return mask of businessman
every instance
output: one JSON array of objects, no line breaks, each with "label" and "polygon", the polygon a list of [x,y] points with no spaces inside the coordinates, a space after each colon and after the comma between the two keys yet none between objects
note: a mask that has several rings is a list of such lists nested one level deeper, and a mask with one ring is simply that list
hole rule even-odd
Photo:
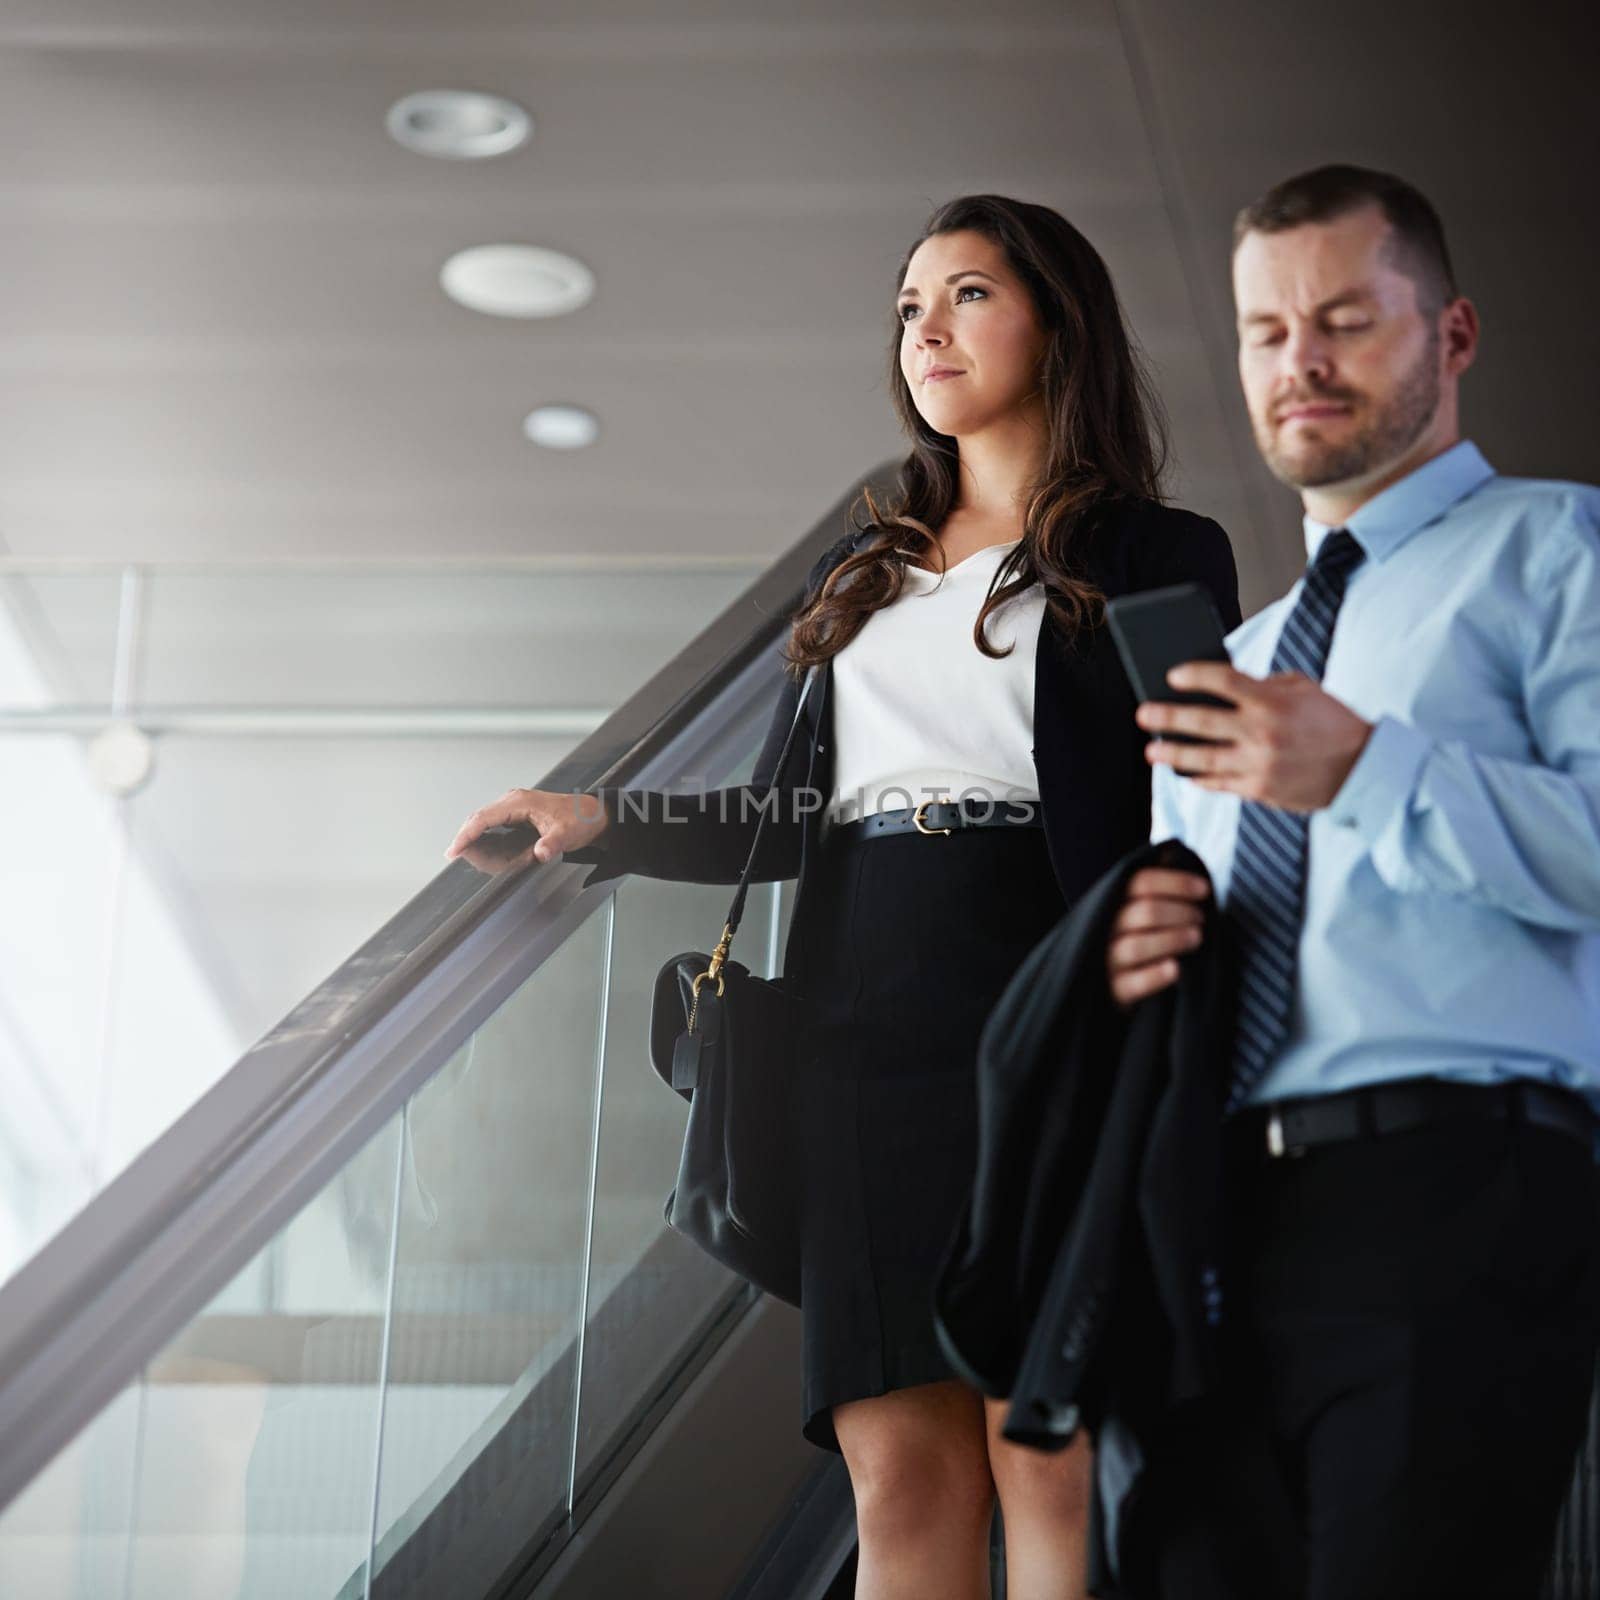
[{"label": "businessman", "polygon": [[[1153,1590],[1197,1600],[1201,1551],[1234,1563],[1227,1594],[1336,1600],[1534,1600],[1584,1427],[1600,1324],[1600,1201],[1595,1132],[1600,1103],[1600,491],[1582,484],[1501,477],[1458,429],[1458,392],[1479,340],[1476,308],[1459,293],[1435,208],[1407,182],[1357,167],[1325,167],[1281,183],[1237,218],[1233,264],[1241,379],[1258,447],[1274,474],[1301,492],[1308,567],[1291,591],[1228,636],[1232,665],[1190,662],[1169,675],[1174,688],[1210,691],[1227,706],[1142,705],[1156,776],[1153,838],[1179,836],[1204,859],[1238,947],[1239,998],[1224,1097],[1230,1208],[1228,1421],[1160,1509]],[[1203,879],[1149,871],[1134,878],[1108,947],[1109,982],[1123,1006],[1168,985],[1199,935]]]}]

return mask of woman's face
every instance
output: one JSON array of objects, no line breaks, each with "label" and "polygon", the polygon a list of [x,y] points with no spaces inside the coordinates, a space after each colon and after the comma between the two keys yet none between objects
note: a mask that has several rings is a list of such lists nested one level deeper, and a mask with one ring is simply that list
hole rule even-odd
[{"label": "woman's face", "polygon": [[[902,371],[919,412],[936,432],[956,437],[977,432],[999,420],[1042,405],[1040,371],[1048,338],[1028,290],[1010,268],[1001,248],[982,234],[961,230],[929,237],[913,253],[897,298],[896,313],[902,324],[900,358]],[[929,376],[941,368],[954,369],[955,376]]]}]

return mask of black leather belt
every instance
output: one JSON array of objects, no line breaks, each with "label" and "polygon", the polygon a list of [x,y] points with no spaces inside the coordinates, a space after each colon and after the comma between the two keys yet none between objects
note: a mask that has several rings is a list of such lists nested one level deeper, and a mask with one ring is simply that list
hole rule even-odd
[{"label": "black leather belt", "polygon": [[1579,1094],[1526,1080],[1511,1084],[1481,1085],[1430,1079],[1417,1079],[1365,1087],[1326,1096],[1287,1099],[1245,1109],[1229,1120],[1254,1154],[1271,1158],[1300,1155],[1315,1146],[1362,1137],[1384,1136],[1459,1118],[1520,1121],[1569,1133],[1594,1149],[1597,1118]]},{"label": "black leather belt", "polygon": [[847,822],[826,824],[821,833],[826,843],[846,843],[893,834],[919,832],[930,836],[947,837],[956,832],[993,826],[1038,827],[1043,826],[1042,806],[1038,800],[1012,802],[970,798],[956,801],[926,801],[917,806],[878,811]]}]

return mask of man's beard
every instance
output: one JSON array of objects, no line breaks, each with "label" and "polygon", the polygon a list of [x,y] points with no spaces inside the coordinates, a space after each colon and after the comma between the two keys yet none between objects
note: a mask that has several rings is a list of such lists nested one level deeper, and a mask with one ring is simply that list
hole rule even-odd
[{"label": "man's beard", "polygon": [[[1435,329],[1420,357],[1369,424],[1344,442],[1303,442],[1292,452],[1277,447],[1275,431],[1257,432],[1258,447],[1271,471],[1285,484],[1298,489],[1321,487],[1362,478],[1404,455],[1434,419],[1441,398],[1438,365],[1439,335]],[[1304,398],[1341,400],[1349,398],[1349,392],[1314,391]]]}]

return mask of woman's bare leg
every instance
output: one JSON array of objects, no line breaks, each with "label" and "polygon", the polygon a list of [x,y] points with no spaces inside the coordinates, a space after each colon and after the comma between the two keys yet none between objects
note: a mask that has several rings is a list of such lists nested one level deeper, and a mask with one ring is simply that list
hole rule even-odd
[{"label": "woman's bare leg", "polygon": [[1081,1431],[1069,1448],[1053,1454],[1005,1440],[1001,1432],[1009,1402],[985,1398],[990,1469],[999,1495],[1005,1535],[1007,1600],[1085,1600],[1087,1529],[1092,1452],[1086,1432]]},{"label": "woman's bare leg", "polygon": [[995,1487],[990,1476],[981,1396],[956,1381],[923,1384],[833,1407],[833,1422],[852,1482],[860,1538],[855,1600],[987,1600],[990,1594],[988,1553]]}]

